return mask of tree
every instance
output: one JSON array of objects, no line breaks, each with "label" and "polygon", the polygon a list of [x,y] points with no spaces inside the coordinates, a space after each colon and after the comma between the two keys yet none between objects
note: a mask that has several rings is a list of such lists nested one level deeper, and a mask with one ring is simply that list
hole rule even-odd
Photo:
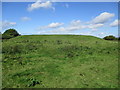
[{"label": "tree", "polygon": [[8,39],[18,36],[20,36],[20,34],[14,29],[9,29],[5,31],[2,35],[2,39]]},{"label": "tree", "polygon": [[102,39],[109,40],[117,40],[115,36],[111,35],[105,37]]}]

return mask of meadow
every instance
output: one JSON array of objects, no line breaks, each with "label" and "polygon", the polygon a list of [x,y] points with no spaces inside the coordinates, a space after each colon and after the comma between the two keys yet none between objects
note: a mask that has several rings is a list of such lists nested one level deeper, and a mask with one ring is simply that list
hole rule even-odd
[{"label": "meadow", "polygon": [[118,86],[118,42],[116,41],[110,41],[101,39],[93,36],[75,35],[22,35],[24,36],[20,36],[7,40],[3,41],[2,46],[2,74],[3,88],[117,88]]}]

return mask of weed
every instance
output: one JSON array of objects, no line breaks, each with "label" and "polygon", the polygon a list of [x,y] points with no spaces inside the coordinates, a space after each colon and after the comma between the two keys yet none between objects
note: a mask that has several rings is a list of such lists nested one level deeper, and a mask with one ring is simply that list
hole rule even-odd
[{"label": "weed", "polygon": [[30,84],[29,82],[28,87],[30,87],[34,86],[38,84],[41,84],[42,82],[43,81],[39,81],[33,78],[30,79]]}]

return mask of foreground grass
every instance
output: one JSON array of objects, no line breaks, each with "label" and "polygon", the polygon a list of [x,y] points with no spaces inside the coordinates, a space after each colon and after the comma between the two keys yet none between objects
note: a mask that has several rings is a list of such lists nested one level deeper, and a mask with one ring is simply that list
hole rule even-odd
[{"label": "foreground grass", "polygon": [[34,88],[86,88],[117,88],[118,86],[118,42],[107,41],[94,37],[90,36],[70,35],[31,35],[27,36],[21,36],[11,39],[7,41],[3,42],[3,69],[2,67],[3,73],[3,88],[29,88],[27,87]]}]

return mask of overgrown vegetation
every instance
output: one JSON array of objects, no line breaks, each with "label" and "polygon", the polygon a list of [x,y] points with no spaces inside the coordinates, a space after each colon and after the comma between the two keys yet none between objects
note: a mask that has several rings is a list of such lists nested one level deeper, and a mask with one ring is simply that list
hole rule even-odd
[{"label": "overgrown vegetation", "polygon": [[2,35],[2,39],[8,39],[13,38],[17,36],[21,36],[20,35],[15,29],[9,29],[5,31]]},{"label": "overgrown vegetation", "polygon": [[114,37],[116,36],[110,35],[108,36],[106,36],[102,39],[109,40],[119,40],[119,38]]},{"label": "overgrown vegetation", "polygon": [[28,35],[26,36],[21,36],[9,39],[9,40],[3,42],[3,51],[2,49],[3,57],[3,62],[2,60],[3,66],[2,68],[3,72],[3,88],[117,88],[118,86],[118,49],[119,49],[117,41],[109,41],[98,38],[92,36],[72,35]]}]

